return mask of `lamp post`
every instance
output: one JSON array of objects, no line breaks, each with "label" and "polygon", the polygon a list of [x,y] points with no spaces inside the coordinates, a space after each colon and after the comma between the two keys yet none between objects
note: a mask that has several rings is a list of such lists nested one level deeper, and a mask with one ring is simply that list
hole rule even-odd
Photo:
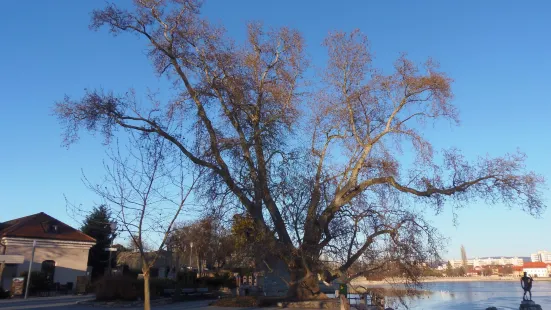
[{"label": "lamp post", "polygon": [[190,242],[190,249],[191,247],[190,252],[190,261],[189,265],[192,270],[192,254],[193,246],[193,242]]},{"label": "lamp post", "polygon": [[110,231],[112,235],[111,237],[110,244],[109,252],[108,267],[108,274],[111,275],[112,275],[112,254],[113,250],[112,248],[114,237],[114,231],[116,230],[117,224],[116,222],[111,222],[109,223],[110,227]]},{"label": "lamp post", "polygon": [[222,246],[222,243],[219,239],[218,243],[218,247],[215,253],[217,253],[216,257],[217,265],[217,270],[219,271],[221,267],[220,268],[221,262],[219,261],[219,257],[223,255],[224,255],[224,253],[220,254]]},{"label": "lamp post", "polygon": [[28,297],[29,286],[31,278],[31,273],[32,267],[34,260],[36,244],[36,240],[33,240],[33,244],[32,251],[31,259],[29,265],[27,277],[27,281],[26,286],[24,299],[27,299]]}]

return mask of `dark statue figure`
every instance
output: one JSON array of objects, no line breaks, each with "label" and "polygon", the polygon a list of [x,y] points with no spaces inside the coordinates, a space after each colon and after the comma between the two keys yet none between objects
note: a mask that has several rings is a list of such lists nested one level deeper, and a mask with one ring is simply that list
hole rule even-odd
[{"label": "dark statue figure", "polygon": [[[521,279],[521,287],[522,287],[524,291],[523,300],[532,300],[531,288],[532,288],[533,281],[532,277],[527,276],[527,272],[524,272],[524,276]],[[529,299],[526,298],[526,294],[529,293]]]}]

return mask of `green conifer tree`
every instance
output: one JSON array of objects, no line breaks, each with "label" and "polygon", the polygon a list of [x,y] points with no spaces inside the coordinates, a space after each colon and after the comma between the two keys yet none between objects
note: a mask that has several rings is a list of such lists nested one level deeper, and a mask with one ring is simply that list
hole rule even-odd
[{"label": "green conifer tree", "polygon": [[[96,239],[96,244],[89,250],[88,266],[92,266],[92,279],[95,279],[105,274],[106,269],[109,265],[109,253],[104,249],[109,247],[112,240],[115,236],[115,233],[111,231],[110,223],[112,220],[110,211],[106,205],[101,205],[95,208],[87,215],[81,228],[81,231],[90,236]],[[114,267],[116,259],[116,255],[113,255],[111,259],[111,266]]]}]

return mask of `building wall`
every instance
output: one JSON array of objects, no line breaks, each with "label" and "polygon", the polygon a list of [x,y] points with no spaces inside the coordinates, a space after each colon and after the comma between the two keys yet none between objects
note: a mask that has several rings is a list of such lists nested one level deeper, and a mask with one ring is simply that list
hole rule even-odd
[{"label": "building wall", "polygon": [[2,279],[3,289],[5,290],[9,290],[11,286],[12,278],[20,275],[17,272],[17,265],[15,264],[6,264],[2,274]]},{"label": "building wall", "polygon": [[519,270],[514,270],[513,272],[513,276],[518,277],[524,276],[523,275],[523,271]]},{"label": "building wall", "polygon": [[511,264],[515,266],[522,266],[524,264],[524,260],[520,258],[512,258],[511,260]]},{"label": "building wall", "polygon": [[526,271],[528,275],[532,277],[549,277],[549,272],[547,268],[524,268],[523,270],[525,273]]},{"label": "building wall", "polygon": [[[58,282],[63,285],[70,281],[76,284],[76,277],[86,275],[89,248],[93,245],[74,242],[63,242],[57,241],[39,240],[35,249],[35,255],[31,271],[41,271],[43,261],[50,260],[55,261],[55,265],[54,282]],[[22,272],[28,271],[30,261],[32,254],[32,241],[27,241],[17,240],[12,242],[8,241],[6,249],[6,254],[20,255],[24,255],[24,263],[15,266],[15,276],[20,276]],[[11,284],[11,277],[14,273],[12,269],[9,275],[8,286]],[[4,286],[6,286],[6,279],[4,279]]]},{"label": "building wall", "polygon": [[551,252],[545,251],[537,251],[539,252],[533,253],[531,255],[531,261],[534,262],[540,262],[551,263]]},{"label": "building wall", "polygon": [[[516,257],[508,258],[494,258],[488,257],[490,258],[476,258],[467,260],[467,265],[475,267],[483,266],[498,265],[506,265],[511,264],[515,266],[522,266],[524,262],[521,258]],[[450,264],[455,268],[461,267],[463,264],[462,260],[449,260]]]},{"label": "building wall", "polygon": [[464,263],[460,260],[451,260],[449,261],[453,268],[458,268],[462,266],[463,264]]}]

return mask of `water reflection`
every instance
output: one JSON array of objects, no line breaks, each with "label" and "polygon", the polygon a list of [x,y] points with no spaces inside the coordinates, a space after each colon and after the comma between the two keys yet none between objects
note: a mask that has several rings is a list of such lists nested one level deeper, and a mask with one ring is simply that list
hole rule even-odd
[{"label": "water reflection", "polygon": [[[430,294],[423,294],[406,298],[405,303],[409,309],[421,310],[422,309],[453,309],[457,310],[476,309],[485,309],[493,305],[499,309],[518,309],[522,296],[523,292],[519,284],[515,281],[492,282],[488,281],[482,281],[480,282],[454,282],[432,283],[425,283],[422,288],[431,292]],[[551,282],[542,281],[534,282],[534,287],[532,291],[534,301],[542,306],[544,309],[551,306]],[[407,309],[396,297],[387,297],[387,302],[386,306],[396,309]],[[390,288],[390,285],[380,285],[380,287],[385,287]],[[350,296],[357,298],[360,296]]]}]

